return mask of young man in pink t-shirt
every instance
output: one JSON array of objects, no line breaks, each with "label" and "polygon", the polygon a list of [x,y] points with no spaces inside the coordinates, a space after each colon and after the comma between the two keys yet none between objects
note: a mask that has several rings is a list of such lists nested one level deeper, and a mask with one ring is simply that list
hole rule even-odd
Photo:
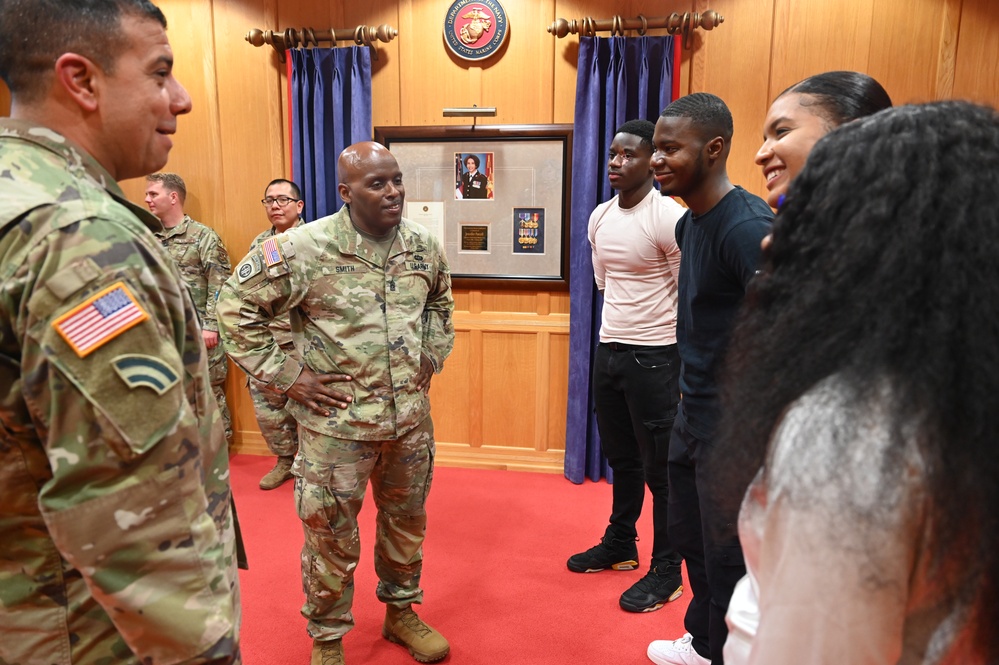
[{"label": "young man in pink t-shirt", "polygon": [[608,178],[617,195],[597,207],[590,216],[588,229],[595,280],[604,297],[599,344],[594,357],[592,383],[601,446],[613,473],[612,507],[609,523],[599,544],[568,559],[567,566],[573,572],[637,569],[636,523],[642,509],[647,484],[653,497],[653,552],[649,572],[622,594],[619,603],[627,612],[655,611],[682,594],[681,558],[667,538],[667,450],[679,396],[678,381],[680,366],[676,345],[676,303],[680,257],[673,229],[685,209],[655,189],[652,164],[654,123],[644,120],[632,120],[622,125],[615,134],[608,156]]}]

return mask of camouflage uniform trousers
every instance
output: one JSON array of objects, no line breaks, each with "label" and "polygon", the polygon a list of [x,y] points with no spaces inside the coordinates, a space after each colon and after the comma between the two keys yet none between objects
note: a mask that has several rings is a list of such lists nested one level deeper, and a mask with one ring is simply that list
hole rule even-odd
[{"label": "camouflage uniform trousers", "polygon": [[342,637],[354,626],[351,610],[354,590],[353,573],[359,559],[360,547],[357,518],[370,479],[377,510],[374,551],[376,573],[379,579],[376,594],[382,602],[403,607],[423,601],[420,582],[426,521],[425,503],[431,486],[435,451],[432,419],[428,416],[420,425],[397,440],[379,441],[355,441],[333,438],[302,427],[300,431],[300,453],[295,463],[295,501],[305,534],[302,556],[303,589],[307,598],[301,612],[308,621],[308,634],[315,640],[330,640]]},{"label": "camouflage uniform trousers", "polygon": [[231,449],[233,435],[231,414],[227,404],[224,388],[228,370],[228,361],[221,342],[212,349],[208,349],[209,375],[212,391],[222,416],[225,431],[226,441]]},{"label": "camouflage uniform trousers", "polygon": [[259,429],[271,453],[280,457],[295,457],[298,447],[297,422],[292,414],[285,409],[289,398],[285,395],[266,389],[262,384],[250,379],[248,385]]}]

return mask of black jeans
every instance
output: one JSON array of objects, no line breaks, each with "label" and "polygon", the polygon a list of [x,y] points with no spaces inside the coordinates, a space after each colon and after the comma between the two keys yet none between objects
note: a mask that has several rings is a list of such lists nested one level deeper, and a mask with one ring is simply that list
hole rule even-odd
[{"label": "black jeans", "polygon": [[699,655],[710,659],[713,665],[723,665],[722,649],[728,632],[725,616],[735,584],[745,575],[746,570],[737,530],[737,510],[722,507],[728,503],[719,501],[710,479],[713,442],[701,439],[687,430],[682,415],[677,418],[672,432],[669,455],[669,535],[686,563],[689,584],[693,595],[684,619],[685,630],[693,636],[692,646]]},{"label": "black jeans", "polygon": [[593,368],[593,393],[598,427],[603,451],[613,472],[612,510],[605,536],[633,541],[637,536],[636,523],[642,509],[647,483],[653,498],[653,528],[654,532],[652,566],[679,565],[681,558],[670,542],[667,532],[668,482],[668,446],[679,397],[679,358],[676,346],[637,346],[601,343],[597,348]]}]

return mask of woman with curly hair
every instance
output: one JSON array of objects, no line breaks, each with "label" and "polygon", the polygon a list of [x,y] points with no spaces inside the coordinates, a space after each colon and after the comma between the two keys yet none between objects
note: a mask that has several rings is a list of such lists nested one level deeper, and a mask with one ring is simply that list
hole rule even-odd
[{"label": "woman with curly hair", "polygon": [[999,190],[999,114],[992,109],[961,102],[940,102],[889,110],[839,127],[815,145],[802,172],[794,179],[775,222],[763,272],[753,284],[732,339],[724,381],[722,439],[728,472],[720,481],[741,504],[739,531],[749,573],[737,589],[729,609],[730,634],[725,657],[728,665],[834,664],[973,665],[999,662],[999,460],[999,211],[993,198]]}]

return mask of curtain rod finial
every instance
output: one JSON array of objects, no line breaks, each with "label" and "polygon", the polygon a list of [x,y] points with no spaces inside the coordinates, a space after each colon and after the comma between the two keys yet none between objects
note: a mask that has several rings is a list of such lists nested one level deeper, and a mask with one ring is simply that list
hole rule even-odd
[{"label": "curtain rod finial", "polygon": [[563,38],[568,35],[570,31],[569,26],[569,21],[562,18],[557,18],[553,23],[548,26],[547,31],[551,34],[555,35],[558,38]]},{"label": "curtain rod finial", "polygon": [[724,16],[714,10],[708,10],[701,14],[700,26],[706,30],[710,30],[718,26],[724,22]]},{"label": "curtain rod finial", "polygon": [[397,29],[386,24],[382,24],[377,27],[376,34],[380,41],[387,43],[393,40],[399,33]]},{"label": "curtain rod finial", "polygon": [[252,45],[258,47],[263,46],[265,43],[262,30],[255,28],[248,31],[245,36],[245,40]]}]

